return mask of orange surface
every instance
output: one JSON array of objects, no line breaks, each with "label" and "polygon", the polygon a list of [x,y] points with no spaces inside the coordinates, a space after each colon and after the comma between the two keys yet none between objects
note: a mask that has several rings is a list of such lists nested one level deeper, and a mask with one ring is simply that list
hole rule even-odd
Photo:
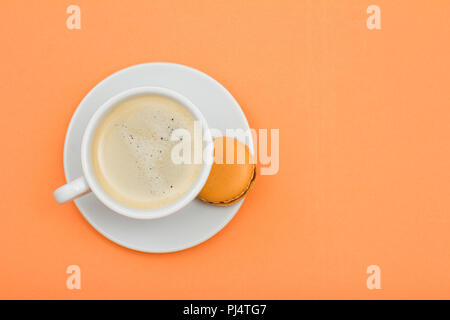
[{"label": "orange surface", "polygon": [[[449,125],[450,41],[450,1],[291,0],[117,1],[36,1],[2,1],[0,5],[0,88],[3,112],[0,118],[1,166],[0,298],[275,298],[450,298],[450,129]],[[208,73],[228,88],[240,103],[253,128],[280,128],[280,171],[274,176],[261,176],[235,218],[218,235],[193,249],[171,254],[143,254],[123,248],[102,237],[81,216],[73,203],[60,206],[53,200],[52,191],[64,182],[62,158],[64,137],[71,116],[84,95],[103,78],[124,67],[150,61],[168,61],[188,65]],[[66,267],[74,263],[82,267],[82,290],[66,290]],[[82,30],[66,29],[66,7],[74,2],[82,8]],[[382,31],[366,29],[366,9],[371,3],[381,6]],[[366,289],[366,268],[373,264],[381,266],[381,290]]]}]

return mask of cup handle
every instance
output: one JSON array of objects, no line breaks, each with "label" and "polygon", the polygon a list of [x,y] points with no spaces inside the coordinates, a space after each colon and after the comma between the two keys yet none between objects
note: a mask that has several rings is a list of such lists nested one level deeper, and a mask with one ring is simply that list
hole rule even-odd
[{"label": "cup handle", "polygon": [[54,196],[57,202],[60,204],[73,200],[91,191],[85,178],[83,176],[76,179],[71,182],[60,187],[54,191]]}]

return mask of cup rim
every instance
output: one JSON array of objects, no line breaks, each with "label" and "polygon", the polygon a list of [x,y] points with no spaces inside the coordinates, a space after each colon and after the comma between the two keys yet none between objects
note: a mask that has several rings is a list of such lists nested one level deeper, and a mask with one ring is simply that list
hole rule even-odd
[{"label": "cup rim", "polygon": [[168,88],[155,86],[142,86],[128,89],[110,98],[98,108],[89,121],[83,135],[81,147],[81,160],[83,173],[91,190],[100,201],[111,210],[128,217],[138,219],[156,219],[164,217],[177,212],[193,200],[201,190],[206,182],[212,166],[212,161],[203,160],[200,173],[193,185],[184,195],[172,202],[161,207],[146,209],[140,209],[127,206],[113,199],[103,188],[98,181],[93,170],[92,157],[92,146],[96,130],[101,121],[111,110],[115,106],[121,102],[134,97],[146,95],[162,95],[178,102],[192,114],[196,120],[200,121],[202,129],[203,148],[202,153],[208,157],[213,157],[213,142],[206,119],[197,107],[187,98],[178,92]]}]

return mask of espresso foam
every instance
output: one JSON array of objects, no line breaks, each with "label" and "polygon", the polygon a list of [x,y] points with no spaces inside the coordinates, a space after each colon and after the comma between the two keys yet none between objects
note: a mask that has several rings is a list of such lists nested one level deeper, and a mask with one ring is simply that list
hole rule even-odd
[{"label": "espresso foam", "polygon": [[[171,158],[171,149],[180,141],[171,141],[170,136],[175,129],[186,129],[194,138],[194,117],[187,109],[177,102],[166,97],[155,95],[148,95],[129,99],[117,105],[105,117],[97,129],[94,139],[92,151],[92,156],[96,177],[106,192],[117,201],[128,206],[138,208],[154,208],[163,206],[172,202],[184,195],[192,186],[197,179],[201,169],[201,164],[175,164]],[[201,143],[201,138],[196,143]]]}]

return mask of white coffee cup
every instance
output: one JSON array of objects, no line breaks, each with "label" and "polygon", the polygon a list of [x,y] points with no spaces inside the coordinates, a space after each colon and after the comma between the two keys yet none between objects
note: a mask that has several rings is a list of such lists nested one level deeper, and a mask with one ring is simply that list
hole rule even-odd
[{"label": "white coffee cup", "polygon": [[[83,174],[82,176],[55,190],[54,197],[58,203],[64,203],[75,199],[89,192],[93,192],[98,199],[106,206],[112,210],[127,217],[138,219],[155,219],[167,216],[181,209],[195,198],[201,190],[206,182],[212,166],[212,161],[214,149],[212,140],[206,120],[196,106],[188,99],[182,95],[170,89],[159,87],[139,87],[127,90],[113,97],[104,103],[94,114],[90,120],[86,128],[82,139],[81,150],[81,159]],[[204,148],[203,153],[204,158],[199,176],[192,186],[190,190],[173,202],[165,206],[151,209],[139,209],[130,207],[120,203],[108,195],[104,190],[100,184],[94,173],[92,158],[92,145],[94,136],[97,128],[109,111],[118,104],[128,99],[143,95],[162,95],[178,102],[188,110],[201,125],[203,136],[203,144]]]}]

